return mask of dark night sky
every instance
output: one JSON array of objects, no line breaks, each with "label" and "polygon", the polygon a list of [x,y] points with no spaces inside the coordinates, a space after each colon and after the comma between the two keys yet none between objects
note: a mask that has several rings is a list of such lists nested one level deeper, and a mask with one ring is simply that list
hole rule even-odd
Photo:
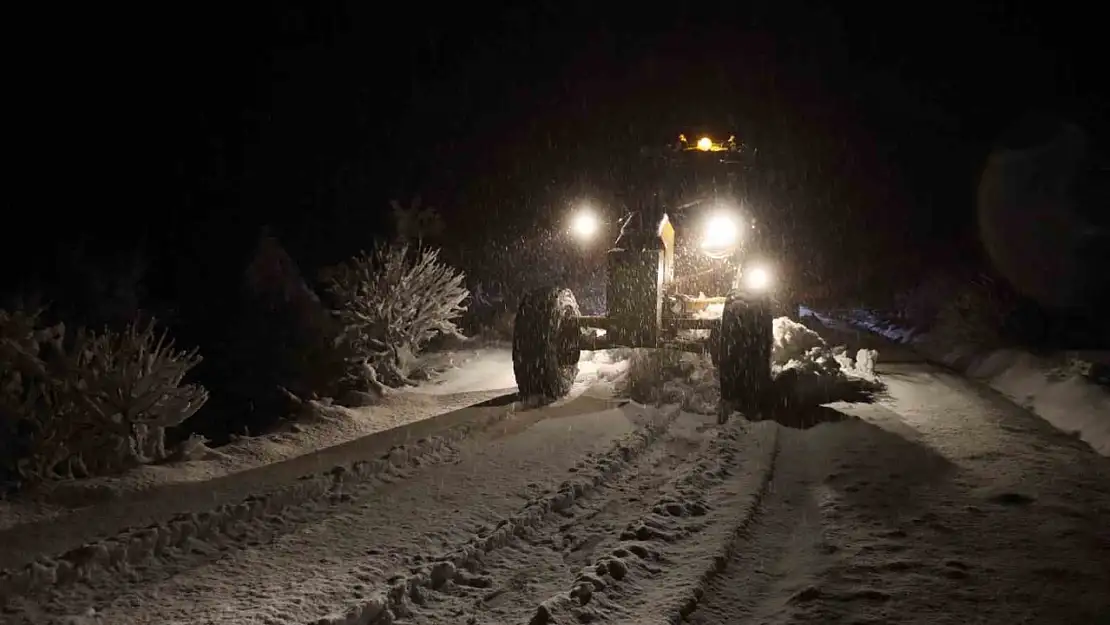
[{"label": "dark night sky", "polygon": [[844,257],[839,268],[864,265],[899,251],[908,266],[941,249],[962,250],[971,238],[975,178],[991,142],[1016,115],[1040,106],[1086,122],[1102,115],[1107,101],[1091,96],[1100,76],[1092,21],[1078,14],[1040,15],[963,4],[816,9],[797,3],[720,3],[679,9],[679,3],[600,10],[539,1],[523,9],[473,11],[472,4],[388,6],[375,3],[282,1],[235,10],[185,3],[98,14],[53,16],[39,40],[25,100],[36,117],[47,114],[25,162],[46,175],[35,196],[44,204],[79,205],[65,234],[48,211],[38,211],[64,246],[71,231],[88,230],[110,250],[140,231],[177,266],[215,273],[226,254],[252,240],[260,223],[272,223],[295,254],[311,263],[335,260],[369,243],[382,226],[387,199],[421,193],[445,212],[456,232],[475,238],[494,221],[519,228],[551,216],[577,193],[604,194],[614,144],[671,138],[675,128],[732,119],[738,135],[761,150],[761,166],[776,173],[777,191],[768,200],[809,241],[823,241],[820,258]]}]

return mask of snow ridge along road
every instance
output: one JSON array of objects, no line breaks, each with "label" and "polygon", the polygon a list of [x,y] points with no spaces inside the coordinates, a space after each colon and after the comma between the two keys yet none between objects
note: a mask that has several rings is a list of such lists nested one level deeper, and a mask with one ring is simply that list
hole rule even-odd
[{"label": "snow ridge along road", "polygon": [[520,423],[533,422],[528,413],[551,416],[567,409],[581,411],[584,406],[603,408],[619,402],[587,398],[575,403],[583,388],[578,393],[538,411],[517,412],[524,406],[512,396],[432,419],[420,425],[432,425],[431,420],[444,422],[433,434],[408,443],[409,437],[376,436],[386,442],[379,457],[336,465],[329,470],[305,475],[289,483],[205,510],[179,513],[162,522],[143,527],[127,527],[113,535],[86,543],[56,556],[41,556],[20,568],[0,571],[0,604],[9,612],[40,615],[39,603],[62,608],[111,597],[129,588],[197,568],[239,550],[259,547],[333,515],[341,515],[386,484],[396,484],[423,468],[457,461],[459,442],[478,436],[513,416]]},{"label": "snow ridge along road", "polygon": [[[2,616],[5,623],[50,623],[52,618],[95,610],[97,624],[285,624],[313,622],[342,607],[372,596],[373,589],[386,588],[399,571],[407,574],[439,553],[451,553],[474,537],[492,532],[500,521],[512,518],[545,492],[559,500],[568,494],[558,489],[563,477],[586,456],[581,475],[619,471],[616,461],[637,447],[621,437],[644,428],[649,433],[663,427],[672,414],[633,405],[608,409],[616,402],[583,396],[569,402],[521,412],[458,442],[451,462],[421,467],[406,479],[359,491],[350,501],[332,507],[328,515],[305,522],[289,517],[289,531],[206,558],[184,571],[156,563],[142,572],[122,567],[93,584],[79,583],[11,606]],[[218,547],[192,537],[188,549],[219,551]]]},{"label": "snow ridge along road", "polygon": [[312,621],[313,625],[357,625],[394,622],[398,617],[414,616],[414,607],[426,604],[429,600],[429,591],[444,590],[446,585],[455,588],[487,588],[492,584],[488,577],[476,574],[482,562],[491,552],[505,547],[515,539],[527,535],[554,515],[566,512],[581,499],[597,492],[638,464],[637,459],[653,446],[679,415],[678,409],[673,407],[663,412],[653,414],[648,422],[622,437],[605,453],[581,461],[569,469],[572,475],[554,490],[532,499],[516,513],[499,521],[493,529],[485,528],[462,545],[428,563],[417,567],[408,575],[392,580],[388,590],[382,591],[336,615]]},{"label": "snow ridge along road", "polygon": [[[470,427],[458,427],[442,436],[421,439],[410,445],[397,445],[381,458],[335,466],[329,471],[304,476],[292,484],[265,494],[252,495],[237,503],[225,503],[208,512],[179,514],[167,522],[142,528],[129,528],[112,537],[92,542],[54,557],[40,558],[19,570],[0,572],[0,601],[26,595],[33,596],[52,588],[60,588],[77,583],[97,586],[99,579],[112,577],[115,571],[157,561],[164,567],[159,574],[165,574],[168,568],[182,570],[226,551],[262,541],[293,530],[296,525],[336,512],[336,508],[374,488],[380,483],[405,479],[407,471],[426,465],[449,462],[453,455],[452,444],[470,433]],[[213,552],[195,548],[198,540],[218,548]]]}]

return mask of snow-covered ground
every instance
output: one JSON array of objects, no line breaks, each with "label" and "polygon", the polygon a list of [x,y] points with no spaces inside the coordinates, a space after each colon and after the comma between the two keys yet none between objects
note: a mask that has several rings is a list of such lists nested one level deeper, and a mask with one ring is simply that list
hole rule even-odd
[{"label": "snow-covered ground", "polygon": [[[1070,352],[1039,356],[1019,349],[977,350],[964,345],[946,344],[930,334],[903,327],[870,311],[854,310],[838,315],[843,321],[883,336],[891,341],[912,346],[936,362],[942,363],[986,384],[1015,402],[1043,418],[1061,431],[1077,436],[1102,455],[1110,457],[1110,389],[1091,380],[1090,373],[1093,364],[1110,365],[1110,352]],[[822,323],[835,326],[839,321],[826,315]]]},{"label": "snow-covered ground", "polygon": [[439,357],[447,361],[440,365],[443,371],[430,382],[414,389],[413,392],[436,395],[445,395],[478,391],[499,391],[506,395],[516,391],[516,384],[513,372],[511,349],[506,345],[486,345],[475,349],[460,349],[447,351]]},{"label": "snow-covered ground", "polygon": [[[712,372],[704,355],[635,351],[587,352],[573,396],[547,407],[531,407],[508,395],[274,465],[163,489],[173,495],[130,505],[109,501],[47,523],[0,530],[5,575],[0,578],[0,623],[45,623],[65,614],[86,623],[137,624],[628,623],[1095,623],[1110,615],[1110,462],[992,390],[923,361],[915,352],[841,326],[809,325],[830,340],[818,341],[804,328],[780,321],[775,360],[800,379],[836,378],[789,413],[756,423],[737,417],[717,426]],[[483,386],[492,394],[512,375],[505,353],[491,350],[414,395],[431,401]],[[877,380],[886,390],[871,404],[822,403],[857,380]],[[169,501],[188,514],[169,518],[153,511]]]},{"label": "snow-covered ground", "polygon": [[[318,402],[308,402],[302,413],[267,435],[239,437],[229,444],[215,449],[200,448],[188,458],[156,465],[144,465],[123,475],[46,484],[32,497],[0,501],[0,530],[68,515],[80,514],[85,507],[99,503],[116,501],[177,485],[209,481],[306,456],[379,432],[432,418],[496,398],[513,394],[516,390],[509,346],[475,341],[474,346],[464,343],[428,356],[429,366],[437,372],[433,380],[417,387],[394,390],[370,406],[350,408]],[[583,362],[583,388],[598,375],[618,375],[621,365],[617,362],[615,371],[609,371],[601,364],[591,364],[588,356]],[[0,568],[8,562],[0,554]]]},{"label": "snow-covered ground", "polygon": [[[461,366],[451,366],[440,378],[442,385],[394,391],[371,406],[353,409],[311,401],[297,420],[287,422],[275,432],[259,436],[245,436],[215,450],[201,449],[190,458],[156,465],[145,465],[123,475],[47,484],[31,499],[0,501],[0,530],[72,513],[99,502],[112,501],[169,486],[208,481],[297,458],[372,434],[441,415],[515,391],[510,359],[507,382],[503,360],[509,356],[506,350],[468,350],[454,355]],[[476,360],[477,366],[469,369],[465,364]],[[482,376],[487,371],[496,371],[488,379]]]}]

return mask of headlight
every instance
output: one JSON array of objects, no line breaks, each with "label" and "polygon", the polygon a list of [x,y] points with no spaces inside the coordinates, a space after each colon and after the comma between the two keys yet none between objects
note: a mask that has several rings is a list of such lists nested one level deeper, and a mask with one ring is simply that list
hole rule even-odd
[{"label": "headlight", "polygon": [[601,226],[597,215],[588,209],[582,209],[573,218],[571,224],[571,231],[574,236],[583,240],[587,240],[593,237]]},{"label": "headlight", "polygon": [[721,213],[710,217],[706,223],[701,245],[703,250],[710,253],[727,251],[739,243],[740,231],[738,220],[735,216],[729,214]]},{"label": "headlight", "polygon": [[749,289],[755,291],[765,291],[769,289],[773,286],[773,276],[768,268],[761,266],[757,266],[744,271],[742,277],[744,285]]}]

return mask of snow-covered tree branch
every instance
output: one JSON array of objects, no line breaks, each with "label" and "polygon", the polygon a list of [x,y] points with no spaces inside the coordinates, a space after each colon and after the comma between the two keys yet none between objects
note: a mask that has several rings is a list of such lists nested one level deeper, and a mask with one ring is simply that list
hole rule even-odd
[{"label": "snow-covered tree branch", "polygon": [[432,338],[441,335],[460,335],[456,321],[466,309],[464,302],[470,294],[464,285],[465,275],[440,260],[438,249],[415,248],[403,243],[377,247],[372,253],[364,252],[349,261],[331,269],[323,276],[326,287],[335,300],[338,315],[344,326],[342,339],[357,355],[354,367],[357,372],[390,385],[408,384],[405,362]]}]

